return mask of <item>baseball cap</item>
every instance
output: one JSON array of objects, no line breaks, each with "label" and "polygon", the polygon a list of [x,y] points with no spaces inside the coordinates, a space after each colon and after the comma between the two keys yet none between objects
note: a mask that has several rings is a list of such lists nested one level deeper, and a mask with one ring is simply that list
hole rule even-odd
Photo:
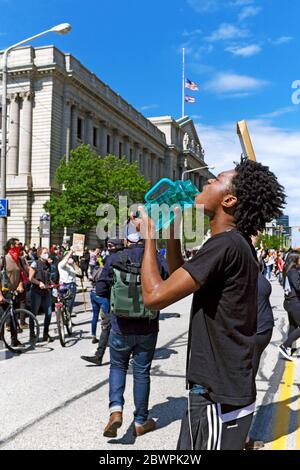
[{"label": "baseball cap", "polygon": [[123,245],[123,240],[116,238],[110,238],[107,243],[108,244],[114,245],[117,249],[119,248],[123,248],[124,244]]},{"label": "baseball cap", "polygon": [[130,241],[132,243],[138,243],[142,238],[141,234],[137,232],[129,234],[128,233],[127,240]]}]

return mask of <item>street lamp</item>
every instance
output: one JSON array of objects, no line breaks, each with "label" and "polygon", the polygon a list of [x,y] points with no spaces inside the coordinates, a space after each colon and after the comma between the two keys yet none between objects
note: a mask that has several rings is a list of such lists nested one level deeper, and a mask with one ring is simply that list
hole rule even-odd
[{"label": "street lamp", "polygon": [[[10,51],[29,42],[45,35],[51,32],[54,32],[60,34],[67,34],[71,29],[71,25],[67,23],[62,23],[40,33],[23,40],[11,46],[4,50],[3,55],[2,78],[2,133],[1,156],[1,165],[0,163],[1,178],[0,199],[6,199],[6,167],[7,147],[6,143],[7,133],[7,65],[8,55]],[[7,232],[7,221],[6,217],[0,217],[0,255],[3,256],[4,244],[6,240]]]},{"label": "street lamp", "polygon": [[185,170],[182,174],[181,180],[184,181],[185,175],[192,172],[199,171],[205,169],[215,169],[216,167],[216,165],[209,166],[207,165],[205,166],[196,168],[188,170]]}]

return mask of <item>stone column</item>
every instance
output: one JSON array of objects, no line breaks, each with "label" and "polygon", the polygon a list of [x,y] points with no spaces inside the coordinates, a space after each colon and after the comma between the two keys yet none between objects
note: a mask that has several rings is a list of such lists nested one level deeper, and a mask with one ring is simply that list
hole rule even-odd
[{"label": "stone column", "polygon": [[15,176],[18,174],[18,162],[19,140],[19,119],[20,115],[19,102],[19,94],[15,94],[11,96],[10,106],[9,129],[9,136],[7,158],[7,174]]},{"label": "stone column", "polygon": [[150,166],[151,170],[150,177],[153,182],[156,182],[157,180],[157,162],[156,155],[152,153],[150,155]]},{"label": "stone column", "polygon": [[28,92],[22,95],[23,100],[23,104],[22,108],[20,129],[19,152],[19,175],[29,175],[31,171],[31,157],[32,135],[32,107],[33,93]]},{"label": "stone column", "polygon": [[128,136],[124,136],[124,143],[123,156],[124,154],[129,162],[130,160],[129,143],[129,139]]},{"label": "stone column", "polygon": [[71,107],[71,132],[70,130],[71,137],[70,142],[71,140],[71,149],[73,149],[77,147],[77,113],[76,106],[73,104]]},{"label": "stone column", "polygon": [[142,172],[147,180],[149,178],[151,169],[149,167],[149,156],[147,148],[143,148],[141,154],[142,152],[142,162],[141,164],[142,168]]},{"label": "stone column", "polygon": [[107,155],[107,144],[106,133],[106,129],[105,122],[101,122],[99,125],[99,137],[100,141],[99,144],[100,154],[103,158],[104,157]]},{"label": "stone column", "polygon": [[139,148],[138,159],[140,171],[140,173],[146,176],[145,159],[144,149],[141,147]]},{"label": "stone column", "polygon": [[64,97],[63,98],[62,104],[63,108],[63,116],[61,130],[61,155],[68,155],[70,150],[71,144],[71,126],[72,106],[69,100]]},{"label": "stone column", "polygon": [[120,155],[119,154],[118,143],[118,131],[115,129],[113,129],[112,149],[111,153],[116,156]]},{"label": "stone column", "polygon": [[158,179],[160,179],[164,177],[164,160],[162,158],[158,158]]},{"label": "stone column", "polygon": [[[134,143],[133,157],[134,161],[137,161],[139,165],[139,145],[138,143]],[[139,166],[139,170],[140,170],[140,166]]]},{"label": "stone column", "polygon": [[90,113],[89,112],[86,116],[85,122],[84,139],[85,143],[90,145],[92,148],[93,144],[93,115]]}]

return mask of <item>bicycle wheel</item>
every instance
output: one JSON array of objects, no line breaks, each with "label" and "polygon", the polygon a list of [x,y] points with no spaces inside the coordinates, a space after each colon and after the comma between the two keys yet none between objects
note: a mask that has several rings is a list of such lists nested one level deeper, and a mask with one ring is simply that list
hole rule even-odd
[{"label": "bicycle wheel", "polygon": [[[40,331],[39,324],[35,316],[30,311],[23,309],[15,309],[12,314],[9,310],[2,319],[1,324],[2,325],[0,335],[7,349],[15,353],[23,353],[34,348],[39,338],[39,333]],[[21,326],[20,318],[25,322]],[[33,325],[30,330],[29,324]]]},{"label": "bicycle wheel", "polygon": [[64,317],[63,312],[61,308],[58,308],[56,311],[57,327],[58,329],[59,339],[62,346],[65,347],[66,342],[65,341],[64,321]]}]

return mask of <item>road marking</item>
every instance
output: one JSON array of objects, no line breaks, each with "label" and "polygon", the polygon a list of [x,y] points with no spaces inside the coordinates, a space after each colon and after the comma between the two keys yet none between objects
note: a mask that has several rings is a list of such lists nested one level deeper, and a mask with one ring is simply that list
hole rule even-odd
[{"label": "road marking", "polygon": [[273,434],[274,438],[272,446],[272,450],[287,450],[288,436],[289,432],[291,411],[290,404],[292,398],[293,392],[293,383],[294,377],[295,363],[290,361],[286,363],[284,374],[282,381],[279,388],[278,400],[278,404],[276,404],[275,418],[273,422]]},{"label": "road marking", "polygon": [[[300,450],[300,394],[299,394],[298,399],[296,404],[297,416],[297,422],[296,439],[296,450]],[[299,386],[297,386],[298,392],[299,393]]]}]

